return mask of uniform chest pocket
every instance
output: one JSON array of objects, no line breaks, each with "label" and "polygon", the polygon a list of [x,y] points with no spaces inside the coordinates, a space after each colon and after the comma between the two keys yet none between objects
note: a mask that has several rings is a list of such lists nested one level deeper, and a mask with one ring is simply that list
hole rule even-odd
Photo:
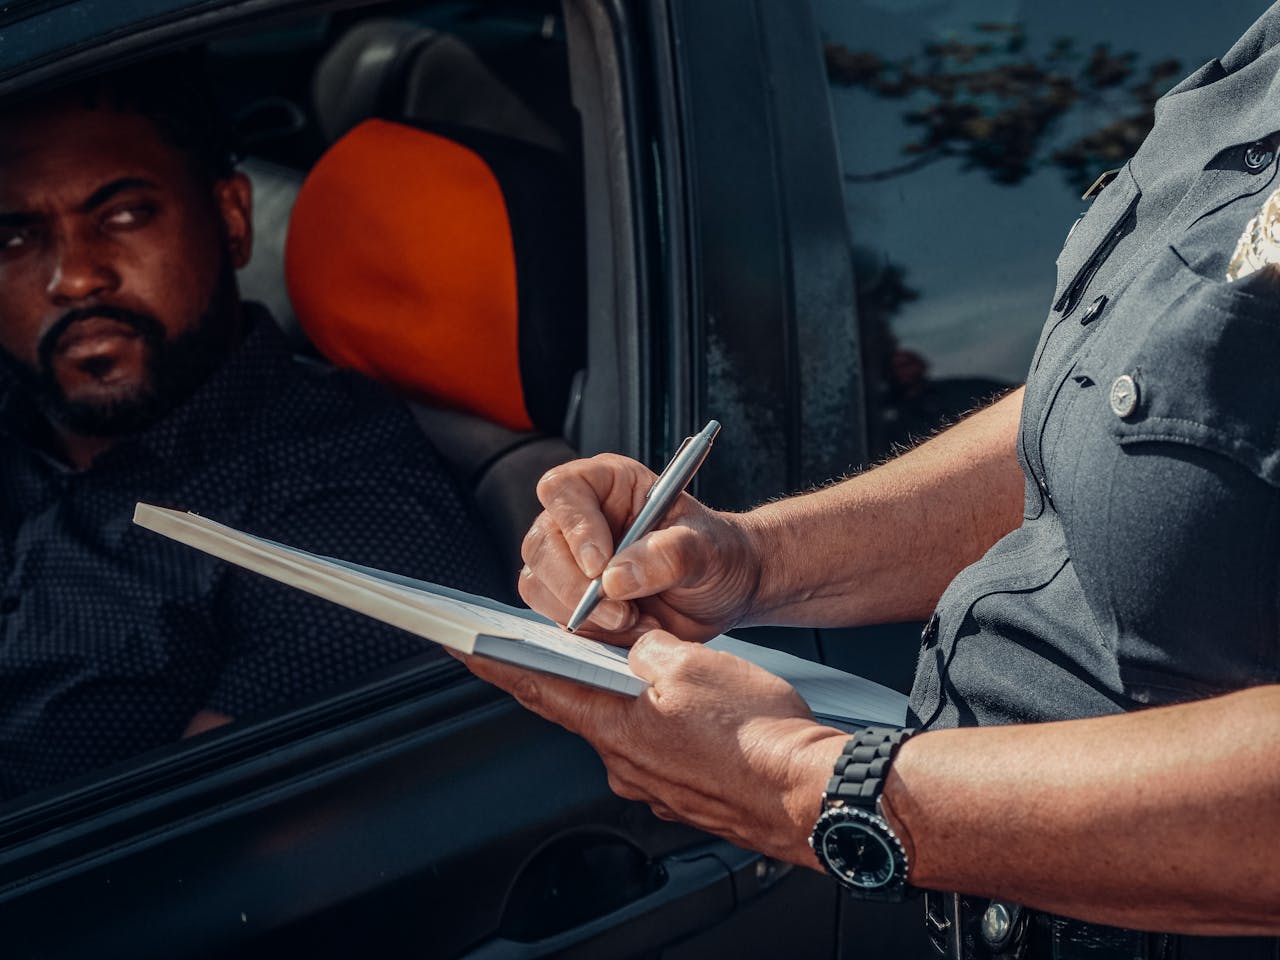
[{"label": "uniform chest pocket", "polygon": [[1123,446],[1149,442],[1169,442],[1190,445],[1229,458],[1272,486],[1280,486],[1280,276],[1264,272],[1233,284],[1211,281],[1183,267],[1186,290],[1156,317],[1150,318],[1145,334],[1130,345],[1120,344],[1104,359],[1095,354],[1081,366],[1106,392],[1110,429],[1115,440]]},{"label": "uniform chest pocket", "polygon": [[1088,211],[1075,225],[1069,235],[1057,262],[1057,279],[1053,302],[1054,312],[1063,315],[1069,314],[1081,300],[1095,274],[1133,225],[1133,214],[1141,192],[1127,163],[1114,180],[1096,199]]}]

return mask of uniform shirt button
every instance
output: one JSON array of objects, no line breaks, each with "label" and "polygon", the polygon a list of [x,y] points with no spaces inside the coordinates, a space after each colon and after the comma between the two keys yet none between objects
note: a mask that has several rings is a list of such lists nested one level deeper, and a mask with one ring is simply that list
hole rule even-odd
[{"label": "uniform shirt button", "polygon": [[930,618],[923,628],[921,635],[921,643],[923,647],[927,648],[937,641],[939,622],[939,614],[935,612]]},{"label": "uniform shirt button", "polygon": [[1258,141],[1248,146],[1245,151],[1244,158],[1244,165],[1249,172],[1256,173],[1270,166],[1275,157],[1275,153],[1267,141]]},{"label": "uniform shirt button", "polygon": [[1131,416],[1137,408],[1139,403],[1139,391],[1136,383],[1132,376],[1126,374],[1116,378],[1111,387],[1109,394],[1109,402],[1112,410],[1118,417],[1125,418]]},{"label": "uniform shirt button", "polygon": [[1084,312],[1080,319],[1080,324],[1083,326],[1087,325],[1095,320],[1100,316],[1108,301],[1107,295],[1101,295],[1094,300]]}]

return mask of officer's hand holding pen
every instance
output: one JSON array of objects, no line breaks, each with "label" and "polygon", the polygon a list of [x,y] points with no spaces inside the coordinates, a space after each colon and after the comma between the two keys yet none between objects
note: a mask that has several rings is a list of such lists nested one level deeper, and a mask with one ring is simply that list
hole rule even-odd
[{"label": "officer's hand holding pen", "polygon": [[[720,426],[719,421],[711,420],[704,429],[694,436],[687,438],[649,490],[645,503],[634,521],[617,545],[616,552],[621,552],[655,528],[664,518],[676,500],[689,484],[709,453]],[[576,631],[594,610],[602,595],[602,574],[591,581],[566,624],[568,631]]]},{"label": "officer's hand holding pen", "polygon": [[582,628],[610,642],[627,644],[657,625],[686,640],[703,641],[723,632],[745,615],[750,600],[749,587],[757,581],[759,560],[740,516],[711,510],[693,498],[676,492],[672,508],[646,536],[631,536],[629,546],[614,548],[650,502],[656,478],[650,470],[634,460],[607,453],[554,468],[538,484],[538,495],[544,507],[521,548],[526,565],[519,580],[519,594],[530,607],[558,622],[566,624],[593,579],[603,576],[603,598]]}]

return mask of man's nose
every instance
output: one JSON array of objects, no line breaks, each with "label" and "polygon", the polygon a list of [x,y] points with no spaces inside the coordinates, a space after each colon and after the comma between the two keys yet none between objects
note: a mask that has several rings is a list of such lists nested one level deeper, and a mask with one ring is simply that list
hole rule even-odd
[{"label": "man's nose", "polygon": [[116,290],[119,285],[119,277],[107,249],[108,243],[101,239],[82,235],[67,234],[60,238],[57,244],[50,277],[46,290],[51,301],[57,306],[65,306]]}]

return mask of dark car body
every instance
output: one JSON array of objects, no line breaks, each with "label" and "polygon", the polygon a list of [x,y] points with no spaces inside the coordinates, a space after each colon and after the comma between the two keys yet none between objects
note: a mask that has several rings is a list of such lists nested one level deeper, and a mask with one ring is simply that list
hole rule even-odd
[{"label": "dark car body", "polygon": [[[0,821],[0,922],[9,956],[581,956],[834,955],[841,935],[842,901],[831,883],[661,820],[609,793],[600,763],[584,742],[544,723],[455,666],[437,664],[401,670],[287,715],[231,729],[21,803]],[[658,462],[692,424],[714,414],[730,425],[699,480],[703,497],[736,508],[843,471],[864,458],[852,276],[818,40],[813,22],[784,3],[567,3],[564,15],[582,130],[589,245],[590,356],[577,445],[583,451],[615,449]],[[7,4],[0,13],[0,94],[8,94],[162,50],[248,29],[308,5],[285,2],[140,2]],[[815,654],[814,638],[799,633],[787,645]]]},{"label": "dark car body", "polygon": [[[0,927],[5,957],[392,956],[524,958],[923,956],[928,949],[918,906],[858,906],[819,873],[777,863],[655,816],[609,792],[601,762],[584,742],[536,718],[456,665],[435,662],[396,670],[285,714],[229,728],[0,808]],[[737,510],[863,467],[873,453],[876,391],[862,346],[843,167],[829,89],[823,34],[808,3],[790,0],[566,0],[558,12],[581,134],[582,184],[586,201],[587,375],[570,442],[583,454],[616,449],[656,466],[693,427],[714,416],[726,425],[696,491],[714,506]],[[382,13],[388,4],[242,0],[17,0],[0,5],[0,97],[169,50],[249,34],[329,11]],[[754,638],[907,688],[916,652],[908,625],[862,631],[860,647],[827,631],[760,631]],[[493,3],[494,17],[541,17],[547,4]]]}]

